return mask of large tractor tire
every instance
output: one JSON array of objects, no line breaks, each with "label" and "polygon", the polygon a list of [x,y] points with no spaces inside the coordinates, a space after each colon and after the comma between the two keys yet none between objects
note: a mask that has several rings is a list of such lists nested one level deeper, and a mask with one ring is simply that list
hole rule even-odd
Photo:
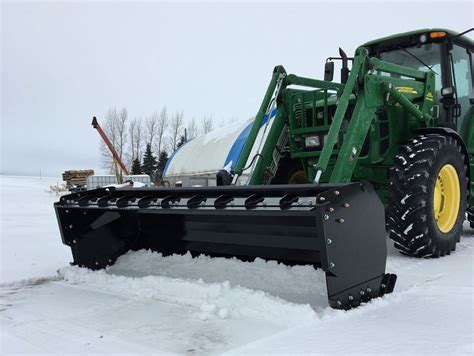
[{"label": "large tractor tire", "polygon": [[413,138],[406,144],[402,146],[400,152],[396,157],[391,173],[387,213],[390,236],[395,243],[395,247],[405,254],[418,257],[436,257],[448,255],[455,250],[456,243],[459,242],[465,217],[467,197],[467,169],[462,148],[454,138],[437,134],[428,134]]}]

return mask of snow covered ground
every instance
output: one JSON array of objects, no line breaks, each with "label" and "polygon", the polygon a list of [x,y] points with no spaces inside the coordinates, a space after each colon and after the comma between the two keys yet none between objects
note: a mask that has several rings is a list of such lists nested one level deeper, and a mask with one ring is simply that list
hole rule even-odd
[{"label": "snow covered ground", "polygon": [[192,259],[189,255],[164,257],[147,251],[128,253],[106,271],[94,272],[69,266],[70,252],[61,242],[52,205],[58,197],[48,192],[49,186],[57,183],[58,179],[0,176],[0,241],[1,245],[0,290],[1,354],[19,353],[140,353],[217,354],[307,353],[332,354],[474,354],[474,232],[466,226],[464,235],[455,253],[445,258],[421,260],[406,257],[397,253],[388,241],[389,253],[387,272],[399,274],[395,292],[349,312],[331,310],[327,305],[323,274],[309,267],[290,267],[260,260],[253,263],[203,257]]}]

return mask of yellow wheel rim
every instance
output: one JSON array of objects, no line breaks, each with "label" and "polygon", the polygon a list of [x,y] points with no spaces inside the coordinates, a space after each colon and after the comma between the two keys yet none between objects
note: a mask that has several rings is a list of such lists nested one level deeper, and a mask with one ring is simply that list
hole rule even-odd
[{"label": "yellow wheel rim", "polygon": [[434,209],[434,216],[439,230],[444,233],[448,233],[454,226],[458,216],[460,205],[460,189],[459,178],[455,168],[452,165],[448,164],[442,167],[438,174],[434,191],[433,203]]}]

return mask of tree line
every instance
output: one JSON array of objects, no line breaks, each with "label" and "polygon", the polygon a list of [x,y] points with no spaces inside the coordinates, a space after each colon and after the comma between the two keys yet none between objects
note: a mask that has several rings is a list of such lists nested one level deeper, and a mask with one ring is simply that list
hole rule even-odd
[{"label": "tree line", "polygon": [[[145,117],[135,117],[130,120],[127,108],[118,109],[111,106],[100,123],[102,128],[131,174],[148,174],[154,182],[160,184],[163,176],[163,171],[169,155],[188,140],[209,132],[213,130],[215,125],[212,115],[206,115],[198,121],[193,116],[189,121],[185,122],[183,111],[169,114],[165,106],[160,111],[156,111]],[[112,174],[121,174],[120,169],[105,144],[102,140],[100,146],[102,167]],[[229,120],[221,120],[218,126],[221,127],[227,123],[237,120],[233,117]]]}]

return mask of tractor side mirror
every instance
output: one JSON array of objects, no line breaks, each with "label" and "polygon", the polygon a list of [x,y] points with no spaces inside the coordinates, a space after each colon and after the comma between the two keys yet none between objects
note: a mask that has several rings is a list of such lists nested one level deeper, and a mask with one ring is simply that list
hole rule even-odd
[{"label": "tractor side mirror", "polygon": [[450,87],[445,87],[441,89],[441,95],[444,97],[452,97],[454,95],[455,91],[455,90],[454,86],[448,86]]},{"label": "tractor side mirror", "polygon": [[330,61],[328,61],[325,63],[324,74],[324,81],[332,81],[334,76],[334,62]]}]

